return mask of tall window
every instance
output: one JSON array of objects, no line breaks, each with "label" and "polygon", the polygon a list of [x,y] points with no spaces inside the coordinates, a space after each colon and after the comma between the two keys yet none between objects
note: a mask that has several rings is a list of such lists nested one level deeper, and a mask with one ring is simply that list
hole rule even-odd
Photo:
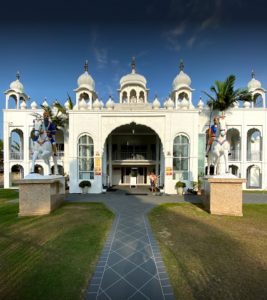
[{"label": "tall window", "polygon": [[86,135],[84,135],[79,138],[78,145],[78,161],[79,179],[94,179],[94,147],[93,140],[90,136]]},{"label": "tall window", "polygon": [[174,139],[173,152],[173,178],[177,180],[188,180],[189,178],[189,149],[189,141],[187,137],[183,135],[179,135]]}]

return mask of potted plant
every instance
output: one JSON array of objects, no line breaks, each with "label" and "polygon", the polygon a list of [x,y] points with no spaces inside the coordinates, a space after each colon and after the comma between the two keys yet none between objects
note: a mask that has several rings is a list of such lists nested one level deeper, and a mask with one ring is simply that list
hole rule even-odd
[{"label": "potted plant", "polygon": [[186,185],[184,182],[180,181],[179,181],[175,184],[175,188],[177,189],[177,194],[179,195],[183,195],[184,187],[185,189]]},{"label": "potted plant", "polygon": [[84,180],[79,183],[79,187],[82,188],[82,193],[84,194],[88,193],[89,186],[90,188],[91,186],[91,182],[88,180]]}]

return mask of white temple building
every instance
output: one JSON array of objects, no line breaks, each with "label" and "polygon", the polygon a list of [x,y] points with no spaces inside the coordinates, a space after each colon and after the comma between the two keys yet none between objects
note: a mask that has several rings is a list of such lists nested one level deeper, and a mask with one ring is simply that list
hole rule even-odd
[{"label": "white temple building", "polygon": [[[61,174],[69,177],[69,193],[80,193],[79,182],[86,179],[91,181],[90,193],[101,193],[105,187],[116,185],[129,185],[133,176],[137,185],[149,185],[149,172],[154,171],[159,179],[159,185],[164,192],[170,194],[176,193],[175,184],[178,180],[184,181],[190,187],[192,181],[197,181],[198,176],[205,174],[206,160],[205,156],[206,134],[210,120],[210,109],[200,99],[196,108],[192,102],[194,90],[191,86],[191,79],[184,71],[184,66],[181,62],[179,72],[173,81],[169,97],[162,105],[158,99],[149,100],[149,91],[146,78],[136,71],[135,61],[133,59],[130,73],[121,78],[118,90],[118,100],[108,99],[105,104],[97,98],[94,79],[90,76],[86,62],[84,73],[79,76],[75,91],[76,97],[74,108],[70,110],[66,101],[65,106],[68,110],[69,118],[68,127],[57,131],[56,137],[58,152],[58,162]],[[229,164],[230,171],[237,176],[247,180],[243,187],[245,189],[267,189],[267,116],[265,90],[252,71],[252,77],[248,84],[248,89],[257,96],[255,102],[239,102],[226,112],[227,134],[231,149]],[[31,102],[17,73],[17,79],[11,83],[6,93],[6,106],[3,111],[4,147],[4,188],[15,186],[16,173],[21,179],[30,172],[31,162],[31,144],[30,133],[33,126],[33,112],[42,113],[42,108],[35,101]],[[42,160],[38,160],[35,171],[42,174],[48,173],[47,167]],[[45,101],[42,105],[48,105]]]}]

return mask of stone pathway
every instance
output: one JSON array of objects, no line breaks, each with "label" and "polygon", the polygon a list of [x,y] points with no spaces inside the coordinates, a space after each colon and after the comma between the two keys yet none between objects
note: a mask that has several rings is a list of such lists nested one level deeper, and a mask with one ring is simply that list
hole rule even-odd
[{"label": "stone pathway", "polygon": [[153,196],[139,196],[131,195],[126,196],[125,190],[116,192],[111,192],[102,196],[102,200],[88,195],[87,201],[91,201],[91,197],[95,201],[100,201],[106,204],[112,210],[116,213],[116,218],[97,265],[95,272],[87,290],[86,299],[112,299],[116,300],[125,299],[156,299],[174,299],[173,293],[157,243],[153,236],[146,214],[152,208],[157,205],[161,197]]}]

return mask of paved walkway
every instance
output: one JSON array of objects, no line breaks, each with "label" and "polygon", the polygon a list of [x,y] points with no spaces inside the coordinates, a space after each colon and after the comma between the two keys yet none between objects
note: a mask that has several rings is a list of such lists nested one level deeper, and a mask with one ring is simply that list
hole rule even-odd
[{"label": "paved walkway", "polygon": [[[117,300],[124,299],[151,299],[155,300],[162,299],[174,299],[173,293],[157,243],[153,236],[149,223],[146,216],[147,212],[160,203],[173,202],[188,202],[201,203],[199,196],[187,195],[183,197],[162,195],[162,196],[152,195],[147,188],[132,189],[120,187],[118,190],[104,194],[88,194],[84,195],[78,194],[69,194],[66,198],[67,201],[77,201],[100,202],[104,203],[116,214],[116,218],[100,258],[94,274],[87,290],[86,299],[112,299]],[[267,195],[261,196],[253,194],[244,194],[244,202],[257,202],[266,203]]]}]

